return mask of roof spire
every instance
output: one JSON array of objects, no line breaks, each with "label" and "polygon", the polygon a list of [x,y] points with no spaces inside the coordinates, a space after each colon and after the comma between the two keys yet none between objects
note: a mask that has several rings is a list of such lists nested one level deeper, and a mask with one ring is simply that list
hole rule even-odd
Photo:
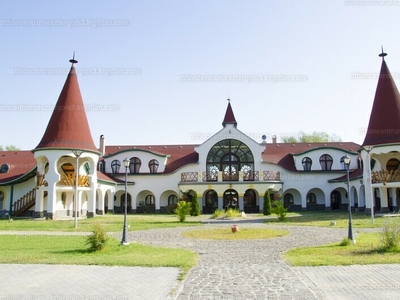
[{"label": "roof spire", "polygon": [[72,63],[72,65],[79,62],[76,60],[75,59],[75,50],[73,53],[73,58],[68,61],[71,63]]},{"label": "roof spire", "polygon": [[384,57],[387,56],[387,53],[384,52],[383,47],[382,45],[381,48],[381,54],[380,52],[379,57],[382,57],[382,60],[384,60]]},{"label": "roof spire", "polygon": [[230,102],[230,98],[228,98],[228,105],[222,125],[225,127],[227,123],[228,124],[232,124],[236,127],[237,126],[237,122],[236,122],[235,118]]}]

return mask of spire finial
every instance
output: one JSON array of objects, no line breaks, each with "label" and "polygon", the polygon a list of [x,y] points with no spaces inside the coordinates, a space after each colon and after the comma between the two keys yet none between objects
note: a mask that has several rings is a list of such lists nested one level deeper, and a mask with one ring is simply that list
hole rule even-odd
[{"label": "spire finial", "polygon": [[384,60],[384,57],[387,56],[387,53],[384,52],[383,47],[382,45],[381,48],[381,54],[379,54],[379,57],[382,57],[382,60]]},{"label": "spire finial", "polygon": [[73,53],[73,58],[68,61],[73,64],[78,63],[77,59],[76,61],[75,58],[75,50]]},{"label": "spire finial", "polygon": [[228,95],[227,101],[230,102],[230,100],[231,100],[229,96]]}]

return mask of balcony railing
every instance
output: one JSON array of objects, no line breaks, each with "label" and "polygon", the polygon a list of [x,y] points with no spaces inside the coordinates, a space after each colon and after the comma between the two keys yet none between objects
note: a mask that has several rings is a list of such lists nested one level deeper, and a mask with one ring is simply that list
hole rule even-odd
[{"label": "balcony railing", "polygon": [[[260,181],[260,171],[251,171],[239,172],[235,174],[226,174],[223,172],[206,172],[185,172],[181,173],[181,182],[199,182],[200,177],[202,182],[213,182],[236,181],[249,181],[253,182],[256,181]],[[262,181],[280,181],[280,171],[263,171],[262,176]]]},{"label": "balcony railing", "polygon": [[400,181],[400,175],[398,171],[396,170],[381,170],[379,171],[373,171],[371,177],[372,183],[383,183],[383,185],[386,185],[387,182],[395,182]]}]

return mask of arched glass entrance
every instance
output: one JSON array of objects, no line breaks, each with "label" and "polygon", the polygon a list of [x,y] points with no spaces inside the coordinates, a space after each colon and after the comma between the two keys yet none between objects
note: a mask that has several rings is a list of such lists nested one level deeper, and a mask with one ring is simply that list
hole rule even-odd
[{"label": "arched glass entrance", "polygon": [[232,208],[237,209],[239,208],[239,204],[238,200],[239,200],[237,191],[232,189],[229,189],[225,191],[223,195],[223,208],[225,209]]}]

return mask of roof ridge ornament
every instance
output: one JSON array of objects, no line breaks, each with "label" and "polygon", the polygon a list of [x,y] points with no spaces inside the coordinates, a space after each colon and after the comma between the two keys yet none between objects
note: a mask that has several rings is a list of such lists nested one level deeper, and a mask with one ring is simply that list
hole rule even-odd
[{"label": "roof ridge ornament", "polygon": [[384,52],[383,47],[382,45],[381,47],[381,51],[382,51],[379,55],[380,58],[381,56],[383,61],[384,61],[384,57],[387,56],[387,53]]},{"label": "roof ridge ornament", "polygon": [[73,58],[68,61],[71,63],[72,63],[72,65],[79,62],[76,60],[75,59],[75,50],[73,53]]}]

